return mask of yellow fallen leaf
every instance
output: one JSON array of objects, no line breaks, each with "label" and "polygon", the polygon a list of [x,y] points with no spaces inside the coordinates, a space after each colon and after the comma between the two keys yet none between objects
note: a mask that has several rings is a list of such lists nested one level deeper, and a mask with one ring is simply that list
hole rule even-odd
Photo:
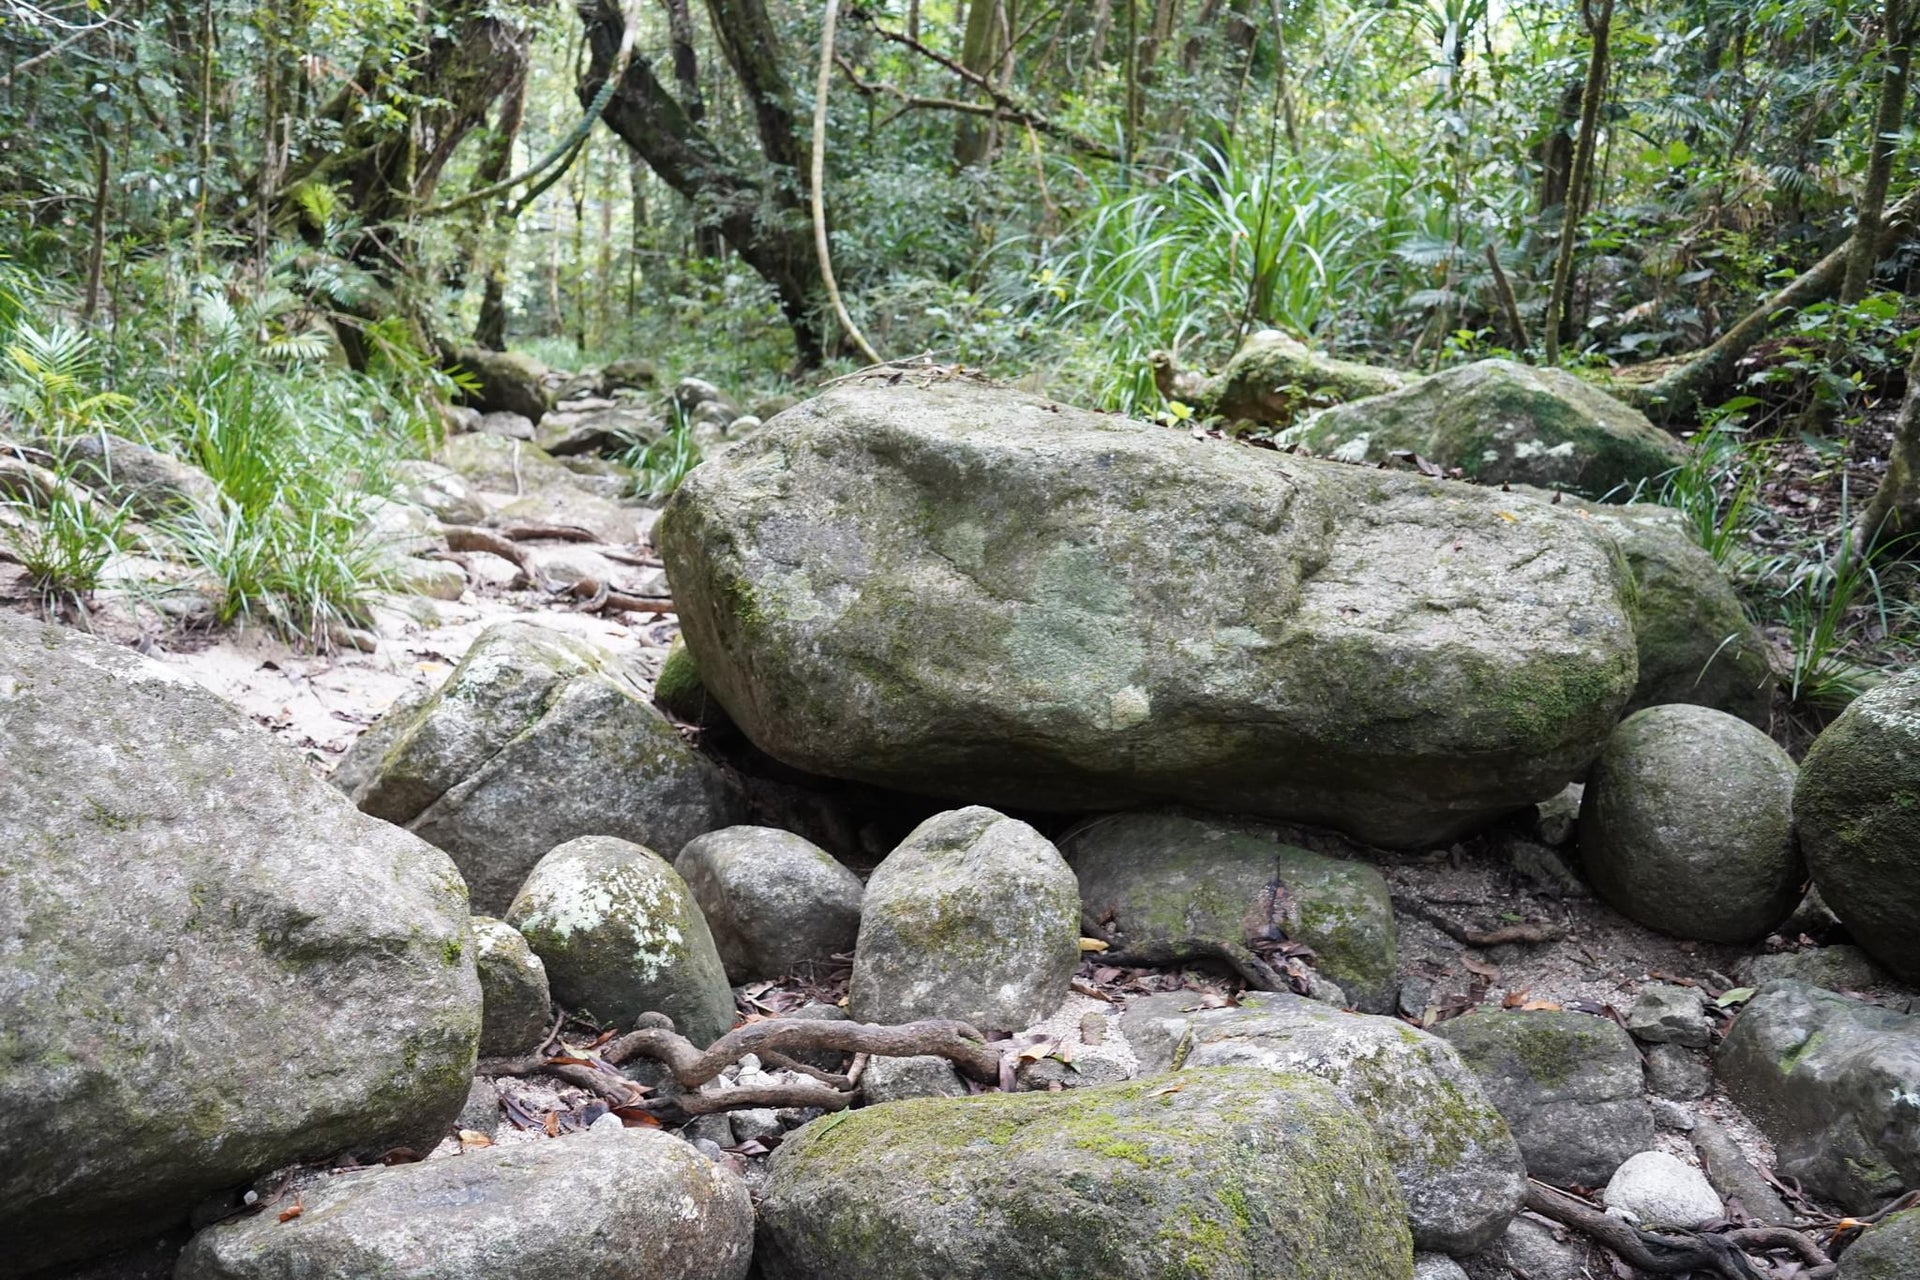
[{"label": "yellow fallen leaf", "polygon": [[1184,1087],[1184,1081],[1177,1081],[1150,1092],[1147,1096],[1155,1097],[1180,1092]]},{"label": "yellow fallen leaf", "polygon": [[1109,950],[1109,944],[1102,940],[1082,936],[1079,940],[1079,950],[1084,953],[1097,953]]},{"label": "yellow fallen leaf", "polygon": [[1510,512],[1502,510],[1495,512],[1497,516],[1506,522],[1513,523],[1517,522],[1518,518]]},{"label": "yellow fallen leaf", "polygon": [[493,1139],[484,1133],[469,1129],[463,1129],[458,1132],[458,1137],[463,1149],[489,1147],[493,1145]]}]

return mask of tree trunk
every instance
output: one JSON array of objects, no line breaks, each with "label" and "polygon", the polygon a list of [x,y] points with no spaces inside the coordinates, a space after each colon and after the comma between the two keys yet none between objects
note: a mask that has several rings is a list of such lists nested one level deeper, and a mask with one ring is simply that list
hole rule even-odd
[{"label": "tree trunk", "polygon": [[1855,536],[1855,547],[1863,551],[1920,533],[1920,343],[1907,369],[1907,386],[1897,421],[1887,471],[1862,516]]},{"label": "tree trunk", "polygon": [[[961,65],[983,77],[994,78],[1008,52],[1005,47],[1005,30],[1011,26],[1011,0],[970,0],[966,12],[966,25],[962,44]],[[954,161],[963,168],[978,164],[991,151],[995,130],[994,123],[963,116],[957,121],[953,149]]]},{"label": "tree trunk", "polygon": [[1879,100],[1870,141],[1868,172],[1858,205],[1855,225],[1839,300],[1845,306],[1864,299],[1880,256],[1878,244],[1906,98],[1911,55],[1912,24],[1911,11],[1917,0],[1886,0],[1884,15],[1885,63]]},{"label": "tree trunk", "polygon": [[[506,312],[504,296],[507,276],[507,248],[514,221],[504,212],[512,206],[504,195],[491,217],[492,227],[481,226],[476,239],[476,256],[483,275],[483,297],[473,337],[475,344],[490,350],[506,349]],[[476,168],[473,187],[480,189],[498,182],[509,172],[515,142],[524,119],[527,78],[523,73],[506,92],[489,143]]]},{"label": "tree trunk", "polygon": [[1607,78],[1610,31],[1614,0],[1599,0],[1597,15],[1589,0],[1581,1],[1593,43],[1581,103],[1581,118],[1567,194],[1563,200],[1562,227],[1544,332],[1546,364],[1558,364],[1563,330],[1571,313],[1571,277],[1577,237],[1592,171],[1597,138],[1598,118]]},{"label": "tree trunk", "polygon": [[[710,219],[740,258],[774,288],[795,341],[798,364],[805,368],[817,367],[824,355],[817,305],[820,282],[807,220],[799,196],[798,175],[776,169],[766,176],[756,175],[721,151],[662,84],[647,59],[635,53],[602,115],[607,124],[663,181]],[[624,19],[614,0],[583,0],[579,8],[589,44],[590,64],[577,90],[582,103],[590,103],[610,74],[624,30]],[[717,14],[720,5],[755,7],[758,0],[712,0]],[[786,138],[786,151],[795,151],[792,138]]]}]

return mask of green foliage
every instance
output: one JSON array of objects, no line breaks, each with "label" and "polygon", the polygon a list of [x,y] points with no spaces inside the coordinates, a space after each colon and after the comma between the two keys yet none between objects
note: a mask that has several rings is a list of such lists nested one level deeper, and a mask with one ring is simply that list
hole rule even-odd
[{"label": "green foliage", "polygon": [[1723,567],[1734,568],[1749,530],[1764,470],[1765,449],[1745,436],[1741,414],[1758,401],[1745,396],[1722,406],[1714,421],[1695,436],[1688,461],[1661,478],[1655,501],[1681,511],[1695,540]]},{"label": "green foliage", "polygon": [[1869,631],[1885,637],[1890,629],[1890,601],[1882,581],[1882,566],[1893,557],[1893,543],[1863,554],[1855,544],[1851,525],[1844,523],[1838,539],[1830,548],[1822,544],[1807,556],[1774,565],[1784,571],[1784,580],[1771,604],[1788,637],[1792,658],[1785,682],[1791,703],[1823,718],[1835,714],[1868,689],[1876,671],[1860,661],[1860,641]]},{"label": "green foliage", "polygon": [[667,430],[661,438],[653,442],[637,444],[622,457],[621,461],[634,469],[633,494],[651,501],[659,502],[672,494],[682,481],[702,460],[700,445],[694,440],[691,421],[676,405]]},{"label": "green foliage", "polygon": [[0,507],[14,518],[0,521],[0,533],[36,588],[47,597],[85,598],[99,586],[103,569],[123,544],[128,515],[125,505],[113,509],[102,504],[69,477],[64,468],[55,468],[51,491],[0,502]]}]

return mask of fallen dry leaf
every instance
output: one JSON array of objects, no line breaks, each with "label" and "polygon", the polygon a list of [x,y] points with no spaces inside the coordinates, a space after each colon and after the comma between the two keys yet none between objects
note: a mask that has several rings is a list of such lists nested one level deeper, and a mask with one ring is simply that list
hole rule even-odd
[{"label": "fallen dry leaf", "polygon": [[1079,942],[1079,950],[1084,953],[1095,953],[1104,952],[1110,949],[1110,944],[1102,940],[1089,937],[1080,937]]}]

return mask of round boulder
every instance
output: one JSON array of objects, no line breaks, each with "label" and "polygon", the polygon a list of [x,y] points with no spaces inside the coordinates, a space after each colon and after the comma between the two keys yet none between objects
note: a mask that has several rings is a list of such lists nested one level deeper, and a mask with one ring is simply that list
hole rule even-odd
[{"label": "round boulder", "polygon": [[472,917],[476,952],[476,963],[483,996],[483,1019],[479,1050],[481,1057],[512,1056],[533,1050],[549,1026],[551,1000],[545,966],[518,931],[501,920],[482,916]]},{"label": "round boulder", "polygon": [[1891,1216],[1867,1230],[1844,1254],[1837,1280],[1909,1280],[1920,1273],[1920,1209],[1910,1209]]},{"label": "round boulder", "polygon": [[864,887],[858,877],[823,850],[797,835],[769,827],[738,826],[696,837],[683,848],[673,863],[705,915],[731,983],[796,974],[822,976],[835,955],[851,952],[857,938]]},{"label": "round boulder", "polygon": [[753,1213],[746,1187],[687,1143],[659,1131],[595,1127],[594,1131],[556,1140],[487,1148],[444,1159],[350,1172],[303,1189],[298,1216],[283,1220],[275,1207],[204,1230],[189,1243],[174,1272],[175,1280],[282,1280],[306,1276],[376,1276],[386,1280],[619,1280],[744,1280],[751,1262]]},{"label": "round boulder", "polygon": [[678,1031],[698,1045],[708,1045],[731,1029],[734,1014],[732,993],[706,921],[681,876],[652,850],[611,837],[587,836],[560,845],[539,860],[506,917],[546,965],[554,997],[570,1008],[583,1008],[604,1021],[627,1027],[642,1013],[657,1012],[672,1018]]},{"label": "round boulder", "polygon": [[1895,678],[1859,698],[1818,737],[1808,751],[1794,794],[1794,810],[1801,842],[1820,894],[1862,948],[1906,983],[1920,983],[1920,670]]},{"label": "round boulder", "polygon": [[1643,1227],[1650,1230],[1679,1228],[1687,1231],[1725,1214],[1725,1207],[1700,1169],[1662,1151],[1642,1151],[1622,1163],[1608,1182],[1602,1197],[1609,1210],[1626,1210]]},{"label": "round boulder", "polygon": [[959,1019],[984,1029],[1021,1030],[1053,1013],[1065,999],[1079,961],[1080,899],[1076,879],[1055,847],[1029,825],[978,806],[938,814],[920,825],[872,872],[866,892],[849,995],[849,1011],[859,1022],[900,1023],[934,1017]]},{"label": "round boulder", "polygon": [[1638,923],[1681,937],[1732,943],[1759,939],[1785,919],[1797,902],[1805,870],[1794,841],[1791,816],[1796,766],[1763,732],[1726,713],[1695,706],[1674,704],[1641,710],[1618,725],[1593,767],[1584,793],[1579,825],[1580,850],[1589,879],[1608,904]]}]

